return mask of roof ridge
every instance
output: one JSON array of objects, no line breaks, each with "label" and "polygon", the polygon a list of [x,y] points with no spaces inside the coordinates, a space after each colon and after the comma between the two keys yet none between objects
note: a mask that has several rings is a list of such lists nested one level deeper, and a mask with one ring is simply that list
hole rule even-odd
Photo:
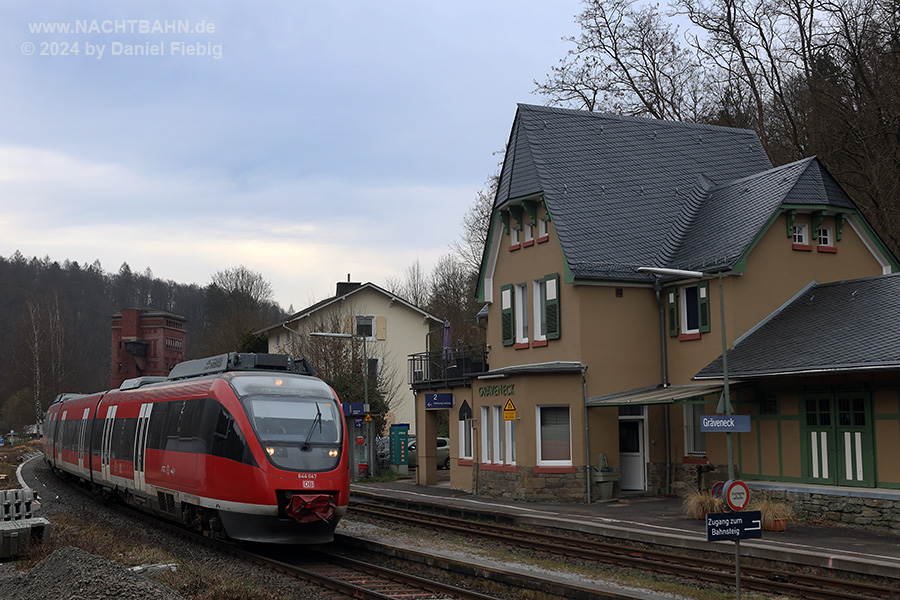
[{"label": "roof ridge", "polygon": [[521,103],[517,103],[518,108],[532,111],[573,115],[579,115],[586,118],[595,118],[641,124],[651,126],[659,126],[689,129],[703,129],[717,131],[739,132],[750,135],[757,141],[759,136],[752,129],[686,121],[674,121],[645,116],[636,116],[622,115],[610,112],[590,111],[589,110]]}]

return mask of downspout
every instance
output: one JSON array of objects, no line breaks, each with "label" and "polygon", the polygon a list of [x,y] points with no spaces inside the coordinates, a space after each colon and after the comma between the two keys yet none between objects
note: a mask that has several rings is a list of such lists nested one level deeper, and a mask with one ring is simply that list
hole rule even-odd
[{"label": "downspout", "polygon": [[[660,277],[656,276],[654,280],[653,288],[658,302],[660,317],[660,341],[661,351],[662,387],[665,388],[669,387],[667,372],[667,352],[665,318],[665,309],[662,297],[662,285]],[[671,460],[670,421],[670,405],[666,404],[664,410],[665,440],[666,467],[665,474],[665,481],[666,495],[671,494],[672,465]]]},{"label": "downspout", "polygon": [[583,414],[585,429],[585,456],[586,490],[587,504],[591,504],[592,500],[591,495],[591,489],[592,477],[590,459],[590,440],[588,419],[586,402],[587,398],[586,379],[585,374],[587,369],[587,365],[582,365],[581,370],[583,385]]}]

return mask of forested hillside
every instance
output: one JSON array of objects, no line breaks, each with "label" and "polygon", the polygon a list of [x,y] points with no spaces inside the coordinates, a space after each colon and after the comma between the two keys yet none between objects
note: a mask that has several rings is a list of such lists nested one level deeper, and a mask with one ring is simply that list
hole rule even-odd
[{"label": "forested hillside", "polygon": [[[211,275],[211,283],[203,287],[155,278],[150,268],[135,274],[126,262],[114,273],[107,273],[97,261],[89,265],[67,260],[61,264],[48,258],[27,258],[18,252],[9,257],[0,257],[0,432],[35,422],[35,413],[48,405],[58,392],[94,392],[109,386],[110,367],[111,315],[122,308],[150,308],[170,311],[185,316],[187,321],[186,350],[187,358],[234,350],[243,338],[246,344],[248,331],[281,319],[284,311],[272,301],[271,287],[260,275],[239,267]],[[253,296],[248,298],[247,281],[255,284]],[[244,315],[233,315],[235,306],[243,307]],[[237,330],[231,331],[222,323],[237,324]]]}]

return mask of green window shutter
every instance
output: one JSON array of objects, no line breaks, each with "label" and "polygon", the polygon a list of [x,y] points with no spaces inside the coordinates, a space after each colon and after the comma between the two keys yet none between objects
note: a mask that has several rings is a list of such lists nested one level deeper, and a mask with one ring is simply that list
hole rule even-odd
[{"label": "green window shutter", "polygon": [[709,281],[702,281],[697,283],[698,303],[698,320],[700,333],[706,333],[710,332],[710,319],[709,296]]},{"label": "green window shutter", "polygon": [[513,299],[514,291],[513,286],[510,284],[502,286],[500,290],[501,312],[501,334],[503,346],[510,346],[515,343],[514,304]]},{"label": "green window shutter", "polygon": [[545,300],[545,314],[546,336],[548,340],[555,340],[560,338],[561,332],[560,316],[559,287],[559,274],[555,273],[544,276],[546,297]]},{"label": "green window shutter", "polygon": [[670,337],[677,337],[679,333],[678,312],[678,293],[677,288],[672,287],[665,291],[667,304],[667,309],[668,331]]}]

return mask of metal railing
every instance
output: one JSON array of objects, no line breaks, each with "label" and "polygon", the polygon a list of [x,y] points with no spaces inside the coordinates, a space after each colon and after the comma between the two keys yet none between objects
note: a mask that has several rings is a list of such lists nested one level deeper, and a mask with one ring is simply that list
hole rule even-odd
[{"label": "metal railing", "polygon": [[457,346],[409,355],[408,364],[409,368],[408,379],[410,386],[414,389],[433,387],[437,385],[464,384],[475,374],[483,373],[488,370],[487,355],[484,344],[483,345]]}]

